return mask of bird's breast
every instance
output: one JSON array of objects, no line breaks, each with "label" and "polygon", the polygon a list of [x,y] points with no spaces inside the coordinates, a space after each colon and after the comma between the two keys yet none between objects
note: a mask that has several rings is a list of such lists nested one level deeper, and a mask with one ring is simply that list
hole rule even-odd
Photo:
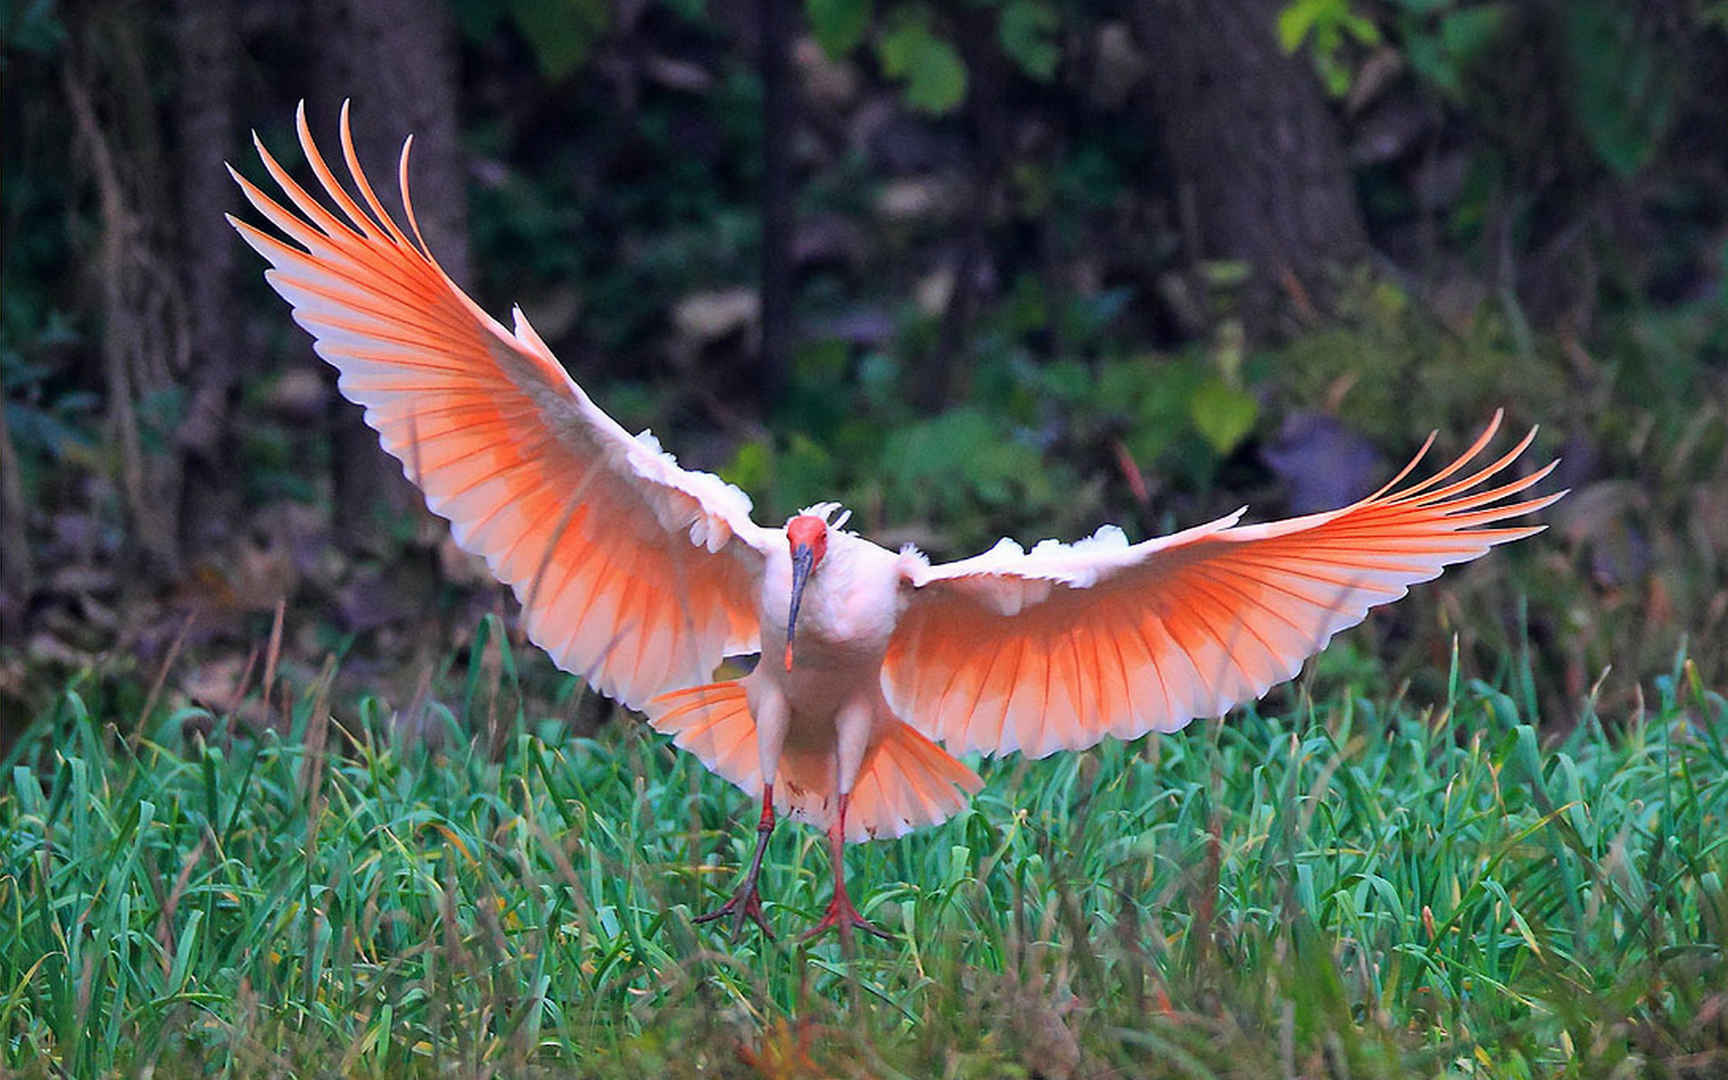
[{"label": "bird's breast", "polygon": [[[793,647],[795,668],[814,674],[863,670],[874,679],[894,627],[897,597],[891,553],[849,536],[835,536],[827,557],[809,576],[802,599]],[[790,558],[771,559],[763,584],[760,614],[764,657],[779,658],[784,650],[791,591]]]}]

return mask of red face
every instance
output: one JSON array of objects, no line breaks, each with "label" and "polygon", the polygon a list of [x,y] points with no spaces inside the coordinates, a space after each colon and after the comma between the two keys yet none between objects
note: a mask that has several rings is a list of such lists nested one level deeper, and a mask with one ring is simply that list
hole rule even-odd
[{"label": "red face", "polygon": [[789,521],[786,530],[792,557],[792,577],[784,664],[787,672],[793,669],[793,642],[802,595],[810,573],[824,556],[827,542],[827,524],[820,518],[809,515],[800,515]]},{"label": "red face", "polygon": [[825,554],[827,539],[827,525],[823,520],[811,515],[800,515],[793,518],[788,524],[786,528],[789,545],[795,550],[801,546],[809,546],[813,557],[813,564],[821,561]]}]

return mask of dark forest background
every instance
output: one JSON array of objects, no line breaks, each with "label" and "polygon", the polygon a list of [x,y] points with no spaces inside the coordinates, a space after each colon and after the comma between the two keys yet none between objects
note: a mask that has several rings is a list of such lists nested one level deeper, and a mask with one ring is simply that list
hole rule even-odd
[{"label": "dark forest background", "polygon": [[[1072,538],[1114,520],[1138,538],[1250,503],[1259,519],[1338,504],[1373,489],[1436,427],[1440,452],[1459,450],[1500,405],[1513,431],[1544,425],[1526,469],[1563,453],[1551,532],[1452,575],[1333,645],[1309,678],[1436,690],[1457,636],[1464,673],[1496,680],[1528,649],[1545,721],[1562,725],[1609,665],[1601,694],[1622,703],[1687,640],[1706,681],[1728,677],[1717,639],[1728,604],[1728,324],[1723,321],[1728,251],[1728,4],[1695,0],[1124,0],[621,0],[3,1],[0,10],[3,286],[0,290],[0,717],[23,717],[68,682],[123,712],[149,700],[233,708],[253,685],[281,603],[282,679],[304,685],[336,653],[349,690],[422,700],[490,612],[510,619],[511,601],[426,515],[221,217],[244,206],[222,163],[262,180],[248,130],[295,169],[294,106],[304,99],[315,135],[332,142],[341,100],[351,97],[362,157],[390,202],[401,136],[413,132],[416,205],[438,258],[488,311],[517,302],[592,395],[629,428],[653,427],[687,465],[715,470],[749,491],[766,521],[820,498],[844,498],[868,535],[958,557],[1002,536]],[[583,708],[544,664],[529,691],[571,716]]]}]

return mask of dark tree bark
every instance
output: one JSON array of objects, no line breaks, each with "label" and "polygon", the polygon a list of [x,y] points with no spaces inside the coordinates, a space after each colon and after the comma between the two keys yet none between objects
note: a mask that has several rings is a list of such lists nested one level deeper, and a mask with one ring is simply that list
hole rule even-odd
[{"label": "dark tree bark", "polygon": [[1338,132],[1322,91],[1304,56],[1285,54],[1276,40],[1275,19],[1284,0],[1141,0],[1134,8],[1135,31],[1148,53],[1153,104],[1174,176],[1178,205],[1197,248],[1190,257],[1246,260],[1254,269],[1246,310],[1251,330],[1269,330],[1279,309],[1324,306],[1328,299],[1328,269],[1357,259],[1365,251],[1365,232]]},{"label": "dark tree bark", "polygon": [[[34,574],[26,529],[27,509],[24,502],[18,457],[6,421],[5,387],[0,383],[0,595],[22,611],[32,587]],[[0,618],[6,614],[6,605],[0,602]]]},{"label": "dark tree bark", "polygon": [[[122,8],[95,8],[81,13],[80,46],[59,70],[75,157],[95,195],[100,229],[94,249],[80,254],[100,315],[100,351],[109,443],[116,463],[115,478],[129,526],[127,552],[145,568],[171,578],[178,575],[180,563],[177,516],[180,498],[178,456],[156,451],[165,418],[156,406],[178,388],[190,336],[163,224],[174,219],[160,129],[152,109],[145,36],[141,21]],[[113,58],[106,65],[89,61],[96,56]]]},{"label": "dark tree bark", "polygon": [[971,354],[967,342],[984,300],[979,280],[990,256],[991,234],[1003,215],[1003,178],[1009,166],[1009,120],[1007,104],[1009,73],[997,37],[998,13],[985,8],[957,5],[951,10],[956,36],[968,73],[966,113],[972,129],[969,204],[965,212],[965,232],[955,270],[954,282],[934,351],[923,358],[912,380],[911,397],[920,409],[934,415],[965,396],[971,377]]},{"label": "dark tree bark", "polygon": [[[456,53],[448,4],[414,0],[316,0],[309,7],[319,44],[313,128],[325,140],[333,138],[340,101],[352,97],[352,122],[359,158],[387,207],[398,210],[397,161],[404,136],[414,134],[410,182],[418,219],[432,253],[459,284],[466,281],[468,272],[466,170],[459,142]],[[335,372],[325,367],[332,390],[331,428],[335,463],[334,488],[337,526],[352,544],[377,549],[388,544],[389,526],[424,504],[363,422],[361,410],[334,393]]]},{"label": "dark tree bark", "polygon": [[761,196],[760,370],[759,377],[765,404],[776,400],[783,389],[788,372],[792,282],[790,250],[793,219],[788,145],[792,126],[791,90],[787,79],[788,51],[787,0],[759,0],[761,35],[759,70],[763,88],[763,176]]},{"label": "dark tree bark", "polygon": [[236,127],[233,110],[239,47],[233,0],[176,0],[174,30],[180,70],[177,163],[182,278],[190,333],[190,366],[187,376],[187,408],[176,437],[182,468],[180,539],[183,554],[194,555],[219,543],[239,517],[242,478],[235,475],[230,400],[236,381],[233,281],[237,243],[220,211],[231,204],[233,188],[220,162],[234,156]]}]

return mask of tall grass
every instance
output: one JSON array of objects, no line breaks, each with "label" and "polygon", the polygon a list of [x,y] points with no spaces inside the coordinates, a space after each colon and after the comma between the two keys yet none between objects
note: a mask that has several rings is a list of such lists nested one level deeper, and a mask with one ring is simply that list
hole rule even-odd
[{"label": "tall grass", "polygon": [[331,721],[319,694],[305,695],[278,732],[254,734],[185,710],[130,732],[127,717],[91,715],[74,685],[10,753],[0,819],[0,1066],[29,1075],[249,1075],[1230,1076],[1704,1076],[1728,1070],[1724,816],[1728,809],[1724,701],[1677,670],[1656,681],[1649,713],[1608,719],[1548,710],[1571,734],[1544,741],[1527,702],[1453,674],[1446,699],[1430,704],[1342,694],[1276,718],[1247,708],[1180,734],[1036,762],[984,762],[985,790],[957,820],[902,840],[855,846],[848,857],[855,898],[896,941],[863,940],[850,962],[835,943],[795,944],[826,901],[827,859],[814,829],[783,827],[768,850],[762,886],[778,941],[691,926],[728,892],[754,838],[749,800],[639,725],[611,724],[594,740],[519,715],[485,748],[486,717],[441,708],[445,750],[394,735],[387,708],[373,700]]}]

